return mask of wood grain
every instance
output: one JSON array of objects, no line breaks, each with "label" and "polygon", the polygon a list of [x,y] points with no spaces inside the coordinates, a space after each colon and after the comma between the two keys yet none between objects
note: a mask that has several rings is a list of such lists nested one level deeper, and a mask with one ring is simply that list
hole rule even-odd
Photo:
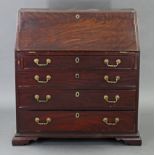
[{"label": "wood grain", "polygon": [[[24,56],[26,55],[21,56],[21,58],[23,61],[23,69],[27,70],[37,69],[50,69],[48,68],[55,69],[65,68],[68,69],[107,69],[136,69],[137,66],[135,64],[135,55],[131,54],[133,55],[116,55],[92,56],[89,55],[85,56],[79,54],[78,56],[69,56],[63,53],[65,55],[57,56],[53,56],[52,54],[48,55],[42,55],[37,54],[29,56]],[[51,63],[46,66],[41,67],[39,66],[35,63],[34,62],[35,59],[38,59],[40,64],[46,64],[46,59],[50,59],[51,61]],[[116,67],[110,67],[107,65],[114,65],[118,64],[116,62],[119,58],[121,61],[121,63]],[[109,62],[110,63],[106,64],[104,62],[107,58],[109,61]],[[78,58],[79,59],[79,63],[77,63],[74,61]]]},{"label": "wood grain", "polygon": [[[23,89],[19,89],[19,103],[18,107],[23,109],[36,110],[135,110],[136,106],[136,91],[134,90],[78,90],[79,94],[80,92],[80,97],[75,97],[75,92],[76,94],[77,90],[65,90],[45,89],[31,89],[21,88]],[[47,95],[51,95],[51,99],[46,103],[42,102],[38,103],[34,97],[37,93],[38,96],[39,94],[40,100],[45,100],[46,96]],[[108,95],[110,101],[115,101],[115,95],[119,95],[120,99],[115,103],[109,103],[105,100],[104,99],[104,95]]]},{"label": "wood grain", "polygon": [[[79,11],[73,12],[52,12],[47,10],[42,12],[43,11],[27,10],[21,10],[19,13],[19,20],[17,42],[16,49],[17,51],[30,50],[35,50],[40,51],[38,50],[48,51],[59,50],[68,51],[72,50],[73,51],[112,51],[139,51],[139,47],[137,39],[137,32],[135,11],[131,10],[125,11],[124,12],[120,11],[116,11],[108,12],[110,11],[94,12],[77,12]],[[76,18],[77,13],[81,17],[77,20]]]},{"label": "wood grain", "polygon": [[[100,70],[93,70],[89,71],[85,70],[65,70],[62,69],[58,70],[38,71],[28,72],[21,72],[19,73],[17,78],[19,87],[26,86],[34,86],[47,87],[61,89],[105,89],[105,88],[109,89],[114,88],[112,89],[119,88],[135,88],[136,86],[136,78],[137,72],[133,70],[129,72],[127,71],[120,71]],[[39,80],[44,81],[46,81],[46,76],[49,75],[51,76],[51,80],[44,84],[40,83],[37,82],[34,78],[35,75],[39,75]],[[109,81],[116,81],[116,76],[120,76],[120,81],[119,79],[117,83],[112,84],[107,82],[104,78],[105,74],[109,76]],[[75,79],[75,75],[77,72],[79,75],[79,79]]]},{"label": "wood grain", "polygon": [[[36,141],[41,138],[72,138],[85,138],[94,139],[113,138],[126,144],[131,145],[141,145],[141,140],[138,134],[138,107],[139,85],[139,61],[140,57],[137,28],[136,14],[134,10],[84,11],[58,11],[34,9],[23,9],[19,11],[19,20],[17,34],[15,53],[16,83],[16,108],[17,132],[12,141],[12,145],[23,145],[28,144],[32,141]],[[46,95],[51,95],[51,100],[45,104],[40,103],[38,104],[34,98],[35,94],[39,95],[41,100],[45,100]],[[35,117],[39,117],[41,122],[45,122],[48,116],[53,120],[50,124],[41,126],[34,121]],[[47,58],[51,58],[51,63],[44,67],[38,67],[33,60],[37,58],[39,59],[39,63],[44,64]],[[45,84],[41,84],[34,80],[34,75],[39,75],[39,80],[46,81],[46,75],[51,75],[51,79]],[[114,105],[113,103],[107,104],[103,96],[108,94],[110,102],[115,100],[115,95],[119,95],[120,99]],[[109,60],[109,64],[115,65],[118,58],[122,62],[115,68],[108,67],[104,62],[105,58]],[[101,120],[105,117],[108,117],[108,122],[114,123],[117,116],[120,120],[117,125],[108,125]],[[107,83],[104,78],[105,74],[109,76],[109,81],[116,81],[116,76],[120,76],[120,80],[115,84]],[[74,96],[77,90],[80,94],[79,98]],[[76,56],[80,59],[79,63],[75,63]],[[79,112],[79,118],[74,117]],[[78,74],[79,78],[74,77]],[[80,18],[76,18],[78,15]]]},{"label": "wood grain", "polygon": [[[135,112],[132,111],[128,112],[116,111],[118,112],[93,111],[94,112],[88,111],[84,112],[82,111],[77,111],[73,112],[69,111],[63,112],[65,111],[20,111],[19,114],[20,119],[19,121],[18,128],[18,132],[21,133],[39,133],[60,132],[83,132],[85,133],[90,132],[111,133],[133,133],[137,131],[135,127]],[[109,126],[105,124],[102,120],[104,117],[107,117],[109,122],[115,122],[115,118],[117,117],[121,120],[117,124],[113,126]],[[39,117],[40,118],[40,122],[45,122],[46,118],[50,117],[51,119],[51,123],[42,126],[35,123],[35,117]],[[80,117],[76,118],[75,116],[77,112],[78,112]]]},{"label": "wood grain", "polygon": [[[142,145],[142,141],[140,136],[139,133],[127,134],[114,134],[96,133],[73,133],[69,132],[71,133],[50,133],[42,134],[44,133],[26,134],[16,134],[13,139],[12,142],[13,145],[15,146],[19,145],[18,146],[30,144],[32,142],[36,141],[40,139],[55,141],[71,141],[76,142],[76,141],[80,142],[89,141],[87,140],[91,141],[95,139],[97,141],[101,141],[99,142],[106,140],[107,138],[112,139],[114,139],[128,145],[138,145],[136,146]],[[111,142],[113,142],[112,140]]]}]

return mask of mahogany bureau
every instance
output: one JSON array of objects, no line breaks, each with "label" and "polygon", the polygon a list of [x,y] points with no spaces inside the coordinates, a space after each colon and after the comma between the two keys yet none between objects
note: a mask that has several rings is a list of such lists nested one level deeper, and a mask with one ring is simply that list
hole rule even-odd
[{"label": "mahogany bureau", "polygon": [[36,141],[40,138],[67,138],[96,139],[113,138],[129,145],[141,145],[141,140],[138,131],[138,111],[139,77],[139,49],[136,14],[134,10],[120,10],[98,11],[57,11],[37,9],[21,9],[19,12],[19,18],[15,53],[16,75],[16,104],[17,126],[17,132],[12,142],[13,145],[21,145],[28,144],[32,141]]}]

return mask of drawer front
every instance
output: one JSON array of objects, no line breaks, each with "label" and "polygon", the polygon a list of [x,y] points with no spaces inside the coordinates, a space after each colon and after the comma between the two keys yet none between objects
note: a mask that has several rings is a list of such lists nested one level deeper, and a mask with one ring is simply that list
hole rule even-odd
[{"label": "drawer front", "polygon": [[137,72],[134,70],[130,71],[118,71],[100,70],[88,71],[74,70],[76,71],[68,70],[48,70],[50,71],[45,71],[41,72],[37,71],[31,72],[22,72],[17,75],[18,86],[38,86],[55,88],[74,89],[87,88],[91,89],[96,88],[94,89],[113,88],[118,88],[122,87],[129,88],[127,87],[132,88],[136,86],[137,78]]},{"label": "drawer front", "polygon": [[56,111],[50,112],[52,111],[20,111],[18,115],[19,120],[18,129],[19,133],[38,133],[59,132],[91,132],[112,133],[131,133],[136,132],[136,127],[135,122],[136,114],[137,113],[128,111],[129,112],[120,112],[122,111],[114,112],[103,112],[99,111],[87,112],[81,111],[77,112],[61,111],[56,112]]},{"label": "drawer front", "polygon": [[44,56],[46,55],[40,56],[42,55],[38,55],[34,56],[24,56],[23,59],[23,68],[26,69],[43,69],[54,68],[58,69],[61,68],[65,68],[69,69],[70,68],[74,68],[99,69],[134,69],[138,66],[135,66],[135,55],[129,55],[125,56],[115,55],[95,56],[54,56],[50,55]]},{"label": "drawer front", "polygon": [[64,110],[64,109],[69,110],[121,110],[135,110],[136,104],[136,91],[134,90],[64,90],[38,89],[19,89],[19,103],[18,107],[21,108],[25,108],[35,110]]}]

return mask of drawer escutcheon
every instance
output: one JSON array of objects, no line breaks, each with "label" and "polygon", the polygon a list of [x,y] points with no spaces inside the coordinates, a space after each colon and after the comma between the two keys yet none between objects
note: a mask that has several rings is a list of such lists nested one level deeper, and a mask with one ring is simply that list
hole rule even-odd
[{"label": "drawer escutcheon", "polygon": [[80,78],[80,74],[79,73],[75,73],[75,78],[78,79]]},{"label": "drawer escutcheon", "polygon": [[76,91],[78,92],[75,92],[75,97],[79,97],[80,96],[80,92]]},{"label": "drawer escutcheon", "polygon": [[75,17],[77,20],[80,19],[80,15],[78,14],[76,14]]},{"label": "drawer escutcheon", "polygon": [[75,118],[77,118],[77,120],[80,116],[80,113],[76,112],[78,113],[75,113]]},{"label": "drawer escutcheon", "polygon": [[78,57],[75,58],[75,62],[77,65],[80,61],[80,58]]}]

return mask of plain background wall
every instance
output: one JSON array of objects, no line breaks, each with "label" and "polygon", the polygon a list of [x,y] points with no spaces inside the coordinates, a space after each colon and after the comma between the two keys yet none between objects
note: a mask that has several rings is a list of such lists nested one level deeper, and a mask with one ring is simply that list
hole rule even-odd
[{"label": "plain background wall", "polygon": [[[15,86],[14,82],[15,78],[14,71],[14,56],[15,40],[17,20],[17,13],[20,8],[39,8],[62,9],[96,9],[129,8],[133,8],[137,11],[139,27],[139,33],[141,52],[141,61],[140,84],[140,129],[143,140],[143,147],[145,147],[145,152],[135,150],[136,154],[141,153],[146,155],[146,151],[148,155],[149,155],[153,145],[151,141],[153,134],[153,71],[153,57],[154,53],[153,44],[153,0],[11,0],[0,0],[0,116],[0,122],[5,121],[3,125],[3,129],[0,128],[0,132],[2,129],[4,136],[10,133],[10,135],[3,138],[5,142],[11,142],[11,139],[15,130]],[[124,153],[120,151],[119,154]],[[8,128],[8,124],[9,124],[10,129]],[[1,143],[1,137],[0,139],[0,145]],[[10,121],[10,123],[5,123]],[[6,140],[6,137],[9,138]]]}]

